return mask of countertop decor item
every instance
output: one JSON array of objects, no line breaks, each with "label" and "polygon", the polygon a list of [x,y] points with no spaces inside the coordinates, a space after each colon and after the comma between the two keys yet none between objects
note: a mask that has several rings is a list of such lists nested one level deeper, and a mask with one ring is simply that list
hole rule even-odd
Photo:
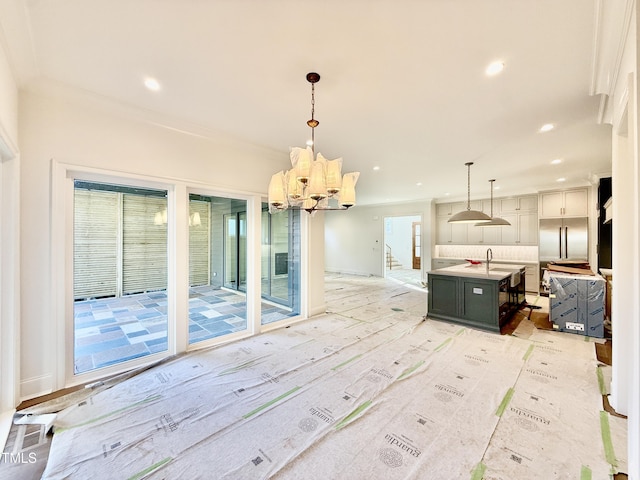
[{"label": "countertop decor item", "polygon": [[319,121],[315,119],[315,85],[320,79],[320,74],[311,71],[306,77],[307,81],[311,84],[311,119],[306,122],[311,129],[311,139],[306,148],[292,147],[290,154],[292,167],[288,172],[281,171],[273,175],[269,185],[268,194],[269,212],[273,213],[291,208],[301,208],[310,213],[319,210],[346,210],[355,204],[355,186],[359,176],[359,172],[353,172],[342,175],[342,158],[328,160],[319,153],[315,159],[315,128],[319,125]]},{"label": "countertop decor item", "polygon": [[491,220],[491,217],[480,211],[471,210],[470,201],[470,166],[473,165],[473,162],[468,162],[464,164],[467,166],[468,172],[467,187],[468,185],[467,205],[467,209],[457,213],[451,217],[448,221],[448,223],[468,223],[487,222]]}]

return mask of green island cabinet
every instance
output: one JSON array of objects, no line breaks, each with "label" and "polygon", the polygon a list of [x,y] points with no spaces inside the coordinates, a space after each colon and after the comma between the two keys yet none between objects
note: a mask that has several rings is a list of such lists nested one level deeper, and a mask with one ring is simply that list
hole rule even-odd
[{"label": "green island cabinet", "polygon": [[[524,301],[524,266],[495,267],[487,272],[485,266],[473,267],[458,265],[428,272],[428,317],[485,330],[499,333],[501,328]],[[513,274],[517,275],[513,281]]]}]

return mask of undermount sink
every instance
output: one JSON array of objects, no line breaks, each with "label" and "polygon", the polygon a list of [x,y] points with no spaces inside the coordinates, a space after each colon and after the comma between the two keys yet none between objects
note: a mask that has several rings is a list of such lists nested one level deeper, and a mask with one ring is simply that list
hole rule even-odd
[{"label": "undermount sink", "polygon": [[490,270],[491,271],[510,272],[514,272],[518,270],[513,268],[495,267],[491,267]]}]

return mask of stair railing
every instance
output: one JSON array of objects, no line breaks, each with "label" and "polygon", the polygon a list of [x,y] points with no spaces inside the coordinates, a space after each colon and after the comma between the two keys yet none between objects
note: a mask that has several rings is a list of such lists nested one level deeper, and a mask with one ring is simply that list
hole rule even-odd
[{"label": "stair railing", "polygon": [[391,271],[392,267],[392,261],[393,259],[391,247],[387,244],[385,244],[386,250],[386,258],[389,270],[390,269]]}]

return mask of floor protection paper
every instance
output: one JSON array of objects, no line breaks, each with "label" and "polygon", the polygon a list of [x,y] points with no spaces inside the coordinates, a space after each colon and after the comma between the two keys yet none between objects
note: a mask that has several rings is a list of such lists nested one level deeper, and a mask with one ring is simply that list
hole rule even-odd
[{"label": "floor protection paper", "polygon": [[567,334],[530,330],[522,337],[489,333],[424,318],[427,294],[379,279],[338,275],[327,278],[328,313],[303,322],[219,347],[194,352],[145,371],[66,408],[56,416],[50,457],[43,479],[79,478],[138,479],[146,478],[274,479],[489,479],[608,478],[617,463],[604,438],[601,397],[593,344]]}]

